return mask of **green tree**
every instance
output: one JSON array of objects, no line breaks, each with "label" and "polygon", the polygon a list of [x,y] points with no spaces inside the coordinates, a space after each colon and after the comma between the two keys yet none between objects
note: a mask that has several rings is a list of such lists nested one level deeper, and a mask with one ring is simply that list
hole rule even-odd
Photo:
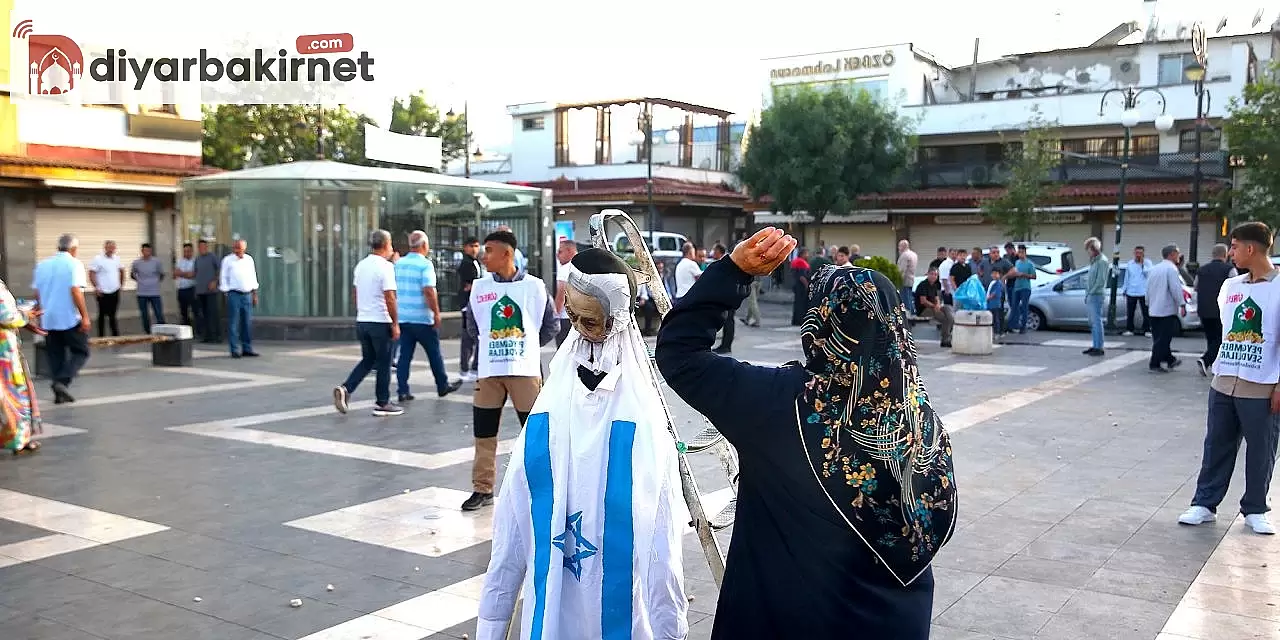
[{"label": "green tree", "polygon": [[[390,166],[366,158],[364,154],[364,124],[377,124],[373,119],[342,106],[320,108],[314,105],[266,104],[240,105],[224,104],[204,109],[203,155],[205,165],[231,170],[244,168],[252,157],[257,164],[267,165],[317,159],[317,131],[322,127],[323,158],[370,166]],[[443,154],[445,161],[461,157],[466,152],[465,125],[461,116],[445,117],[420,92],[403,99],[396,98],[392,107],[390,130],[399,134],[442,137]]]},{"label": "green tree", "polygon": [[771,196],[776,211],[788,215],[804,210],[820,225],[827,214],[850,212],[856,208],[859,196],[887,191],[907,164],[912,142],[909,123],[891,107],[883,104],[863,90],[851,96],[841,91],[818,91],[804,86],[793,91],[778,92],[772,105],[763,111],[758,125],[753,125],[748,133],[749,143],[737,175],[753,197]]},{"label": "green tree", "polygon": [[1028,123],[1028,127],[1016,141],[1006,142],[1004,151],[1008,169],[1008,177],[1005,192],[982,203],[982,210],[1007,236],[1016,240],[1029,241],[1035,239],[1040,221],[1040,210],[1048,204],[1059,185],[1046,181],[1062,160],[1058,152],[1061,143],[1055,133],[1037,113]]},{"label": "green tree", "polygon": [[1231,211],[1233,221],[1255,220],[1264,222],[1275,228],[1280,224],[1280,80],[1280,61],[1270,63],[1268,72],[1261,73],[1254,83],[1245,86],[1242,101],[1232,97],[1228,107],[1229,117],[1225,122],[1225,131],[1232,155],[1243,164],[1245,176],[1231,191]]}]

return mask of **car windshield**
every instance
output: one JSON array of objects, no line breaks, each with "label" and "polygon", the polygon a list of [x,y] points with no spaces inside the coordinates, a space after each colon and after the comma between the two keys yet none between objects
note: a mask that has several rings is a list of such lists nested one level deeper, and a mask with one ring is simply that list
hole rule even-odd
[{"label": "car windshield", "polygon": [[1049,263],[1051,259],[1047,256],[1039,255],[1029,255],[1028,257],[1035,265],[1039,267],[1043,267]]}]

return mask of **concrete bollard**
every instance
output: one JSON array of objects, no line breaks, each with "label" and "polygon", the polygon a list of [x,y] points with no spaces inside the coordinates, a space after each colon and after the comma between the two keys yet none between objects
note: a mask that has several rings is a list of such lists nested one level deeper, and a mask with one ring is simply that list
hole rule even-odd
[{"label": "concrete bollard", "polygon": [[991,355],[993,351],[993,317],[990,311],[956,311],[953,330],[952,351],[957,354],[964,355]]},{"label": "concrete bollard", "polygon": [[168,336],[173,340],[152,343],[152,366],[179,367],[191,367],[194,363],[193,353],[194,337],[192,329],[189,325],[167,324],[152,325],[151,335]]}]

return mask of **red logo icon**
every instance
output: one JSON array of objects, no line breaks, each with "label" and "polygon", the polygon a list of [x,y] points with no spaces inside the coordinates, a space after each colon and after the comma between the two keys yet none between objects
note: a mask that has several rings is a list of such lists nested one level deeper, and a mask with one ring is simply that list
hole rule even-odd
[{"label": "red logo icon", "polygon": [[33,34],[33,24],[31,20],[25,20],[18,23],[11,35],[17,39],[26,39],[28,43],[29,78],[28,91],[31,95],[62,95],[74,90],[83,76],[85,64],[81,50],[73,40],[65,36]]}]

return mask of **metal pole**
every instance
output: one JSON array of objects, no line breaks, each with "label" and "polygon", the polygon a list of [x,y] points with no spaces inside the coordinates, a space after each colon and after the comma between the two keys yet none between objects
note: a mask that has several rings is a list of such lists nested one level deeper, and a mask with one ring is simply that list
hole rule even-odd
[{"label": "metal pole", "polygon": [[645,147],[647,170],[646,190],[647,196],[646,231],[645,235],[646,247],[653,243],[654,233],[654,225],[656,221],[656,213],[653,198],[653,164],[652,160],[653,144],[653,132],[652,111],[647,103],[644,107],[645,111],[644,119],[645,125]]},{"label": "metal pole", "polygon": [[1196,82],[1197,107],[1195,129],[1195,148],[1190,235],[1189,246],[1190,262],[1198,266],[1198,252],[1199,220],[1202,176],[1202,127],[1204,116],[1204,91],[1203,80]]},{"label": "metal pole", "polygon": [[464,112],[463,116],[464,124],[464,164],[465,178],[471,178],[470,153],[471,136],[469,128],[469,117],[468,102],[464,100]]},{"label": "metal pole", "polygon": [[[1127,173],[1130,161],[1131,131],[1130,127],[1125,127],[1123,146],[1123,159],[1118,190],[1115,235],[1115,242],[1113,248],[1113,258],[1110,275],[1110,300],[1107,320],[1108,328],[1113,334],[1117,329],[1117,309],[1118,267],[1120,256],[1120,246],[1122,235],[1127,182]],[[1126,109],[1134,108],[1129,102],[1133,99],[1130,95],[1126,95]]]},{"label": "metal pole", "polygon": [[322,103],[317,105],[316,146],[316,156],[317,160],[323,160],[325,157],[323,145],[323,125],[324,111]]}]

